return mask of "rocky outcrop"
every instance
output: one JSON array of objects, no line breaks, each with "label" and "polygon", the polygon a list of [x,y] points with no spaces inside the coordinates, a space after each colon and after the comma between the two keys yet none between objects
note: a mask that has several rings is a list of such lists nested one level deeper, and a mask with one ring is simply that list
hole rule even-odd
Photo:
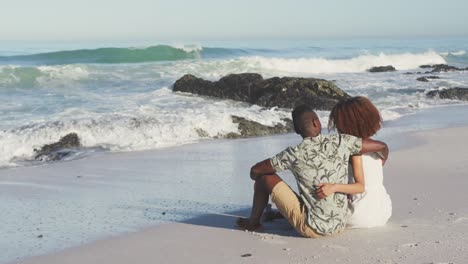
[{"label": "rocky outcrop", "polygon": [[425,73],[443,72],[462,71],[468,71],[468,67],[466,68],[459,68],[454,66],[450,66],[446,64],[436,64],[434,65],[421,65],[420,68],[429,69],[433,68],[432,69],[432,71],[429,71]]},{"label": "rocky outcrop", "polygon": [[450,99],[457,100],[468,101],[468,88],[464,88],[456,87],[457,88],[452,88],[441,90],[437,90],[429,91],[426,95],[429,97],[438,97],[442,99]]},{"label": "rocky outcrop", "polygon": [[370,72],[376,73],[377,72],[387,72],[396,71],[396,69],[391,65],[387,65],[389,66],[379,66],[373,67],[367,70]]},{"label": "rocky outcrop", "polygon": [[266,107],[270,107],[293,108],[301,104],[308,104],[318,110],[331,110],[338,100],[350,97],[349,95],[339,88],[332,82],[326,80],[313,78],[303,78],[289,77],[264,79],[260,74],[254,73],[245,73],[243,74],[233,74],[225,76],[218,81],[213,82],[201,79],[191,75],[185,75],[176,81],[173,87],[173,91],[178,92],[183,92],[226,99],[241,101]]},{"label": "rocky outcrop", "polygon": [[273,126],[269,126],[263,125],[257,122],[241,117],[236,116],[232,116],[233,123],[238,124],[239,133],[230,133],[224,136],[227,138],[234,138],[247,137],[262,136],[292,132],[293,128],[292,121],[289,119],[283,119],[285,125],[279,123]]},{"label": "rocky outcrop", "polygon": [[63,137],[57,142],[50,144],[45,145],[38,149],[34,149],[35,155],[34,159],[36,160],[51,161],[55,161],[60,160],[74,152],[70,148],[80,147],[80,141],[78,135],[75,133],[69,133]]},{"label": "rocky outcrop", "polygon": [[430,68],[432,68],[432,65],[420,65],[419,68],[425,69]]},{"label": "rocky outcrop", "polygon": [[436,76],[422,76],[424,77],[420,77],[415,80],[419,81],[424,82],[429,82],[429,79],[440,79],[440,77]]}]

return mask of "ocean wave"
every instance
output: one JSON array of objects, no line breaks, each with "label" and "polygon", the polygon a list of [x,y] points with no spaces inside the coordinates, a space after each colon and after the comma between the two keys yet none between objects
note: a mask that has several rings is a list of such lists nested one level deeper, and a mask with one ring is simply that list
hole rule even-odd
[{"label": "ocean wave", "polygon": [[48,65],[65,64],[90,63],[101,63],[105,64],[122,63],[141,63],[146,62],[169,61],[200,58],[201,47],[192,47],[190,46],[178,48],[167,45],[158,45],[144,48],[104,48],[92,49],[70,50],[27,55],[7,56],[0,57],[0,62],[5,63],[21,63],[44,64]]},{"label": "ocean wave", "polygon": [[444,52],[440,53],[447,61],[449,63],[456,63],[462,65],[468,65],[468,55],[465,50],[458,50],[460,51],[450,52]]},{"label": "ocean wave", "polygon": [[274,70],[292,73],[312,73],[316,74],[337,73],[351,73],[364,72],[370,68],[376,66],[381,66],[392,65],[398,70],[406,70],[415,69],[424,64],[439,64],[446,63],[445,59],[440,55],[432,50],[427,52],[416,54],[411,53],[397,54],[387,54],[381,53],[377,55],[369,54],[363,55],[348,59],[305,58],[277,58],[255,57],[249,57],[243,58],[246,62],[261,69]]},{"label": "ocean wave", "polygon": [[0,66],[0,86],[5,87],[32,87],[36,86],[37,78],[42,76],[42,72],[36,67],[30,67],[8,66]]},{"label": "ocean wave", "polygon": [[461,56],[466,54],[466,51],[462,50],[455,52],[454,52],[449,53],[455,56]]},{"label": "ocean wave", "polygon": [[457,56],[462,56],[466,54],[466,51],[464,50],[458,50],[460,51],[450,52],[440,52],[439,54],[443,56],[450,56],[448,55]]},{"label": "ocean wave", "polygon": [[[33,123],[9,129],[0,130],[0,167],[11,166],[34,158],[34,149],[57,141],[64,135],[74,132],[78,134],[84,148],[94,149],[98,148],[113,151],[130,151],[160,148],[181,145],[219,136],[232,132],[238,132],[238,126],[232,122],[232,115],[241,116],[265,125],[273,125],[277,123],[285,123],[281,119],[290,116],[289,111],[270,109],[266,110],[257,106],[248,106],[242,103],[227,101],[221,101],[175,95],[169,89],[165,88],[156,92],[155,98],[156,104],[141,105],[137,109],[125,110],[118,113],[107,113],[101,114],[93,112],[87,114],[83,113],[80,118],[73,118],[74,114],[57,116],[52,120]],[[157,102],[161,102],[176,97],[180,104],[169,107],[158,107]]]},{"label": "ocean wave", "polygon": [[77,81],[87,79],[91,76],[87,66],[81,65],[66,65],[44,66],[35,67],[7,65],[8,66],[0,66],[0,87],[5,87],[9,88],[12,87],[29,88],[41,86],[56,86],[60,84],[63,86],[70,85],[70,81]]},{"label": "ocean wave", "polygon": [[158,45],[149,47],[133,48],[117,48],[111,47],[107,48],[68,50],[50,52],[26,55],[0,56],[0,63],[6,65],[6,64],[49,65],[78,64],[88,64],[92,63],[99,64],[113,64],[142,63],[166,61],[189,60],[203,58],[228,58],[249,55],[258,51],[254,49],[223,48],[215,47],[204,47],[197,45]]}]

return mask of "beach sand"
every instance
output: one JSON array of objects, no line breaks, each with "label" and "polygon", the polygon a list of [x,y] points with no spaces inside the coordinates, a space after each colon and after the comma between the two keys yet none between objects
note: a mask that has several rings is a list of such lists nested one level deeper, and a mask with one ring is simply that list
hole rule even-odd
[{"label": "beach sand", "polygon": [[[237,215],[248,215],[248,208],[232,210],[227,213],[207,213],[181,221],[169,221],[138,231],[99,240],[45,255],[17,260],[12,263],[36,264],[71,263],[296,263],[468,263],[468,155],[466,138],[468,126],[454,128],[429,130],[406,134],[405,142],[412,142],[404,148],[392,151],[384,170],[385,184],[393,202],[393,215],[387,226],[370,229],[352,229],[335,236],[321,239],[308,239],[299,237],[283,220],[266,224],[264,233],[237,231],[233,226]],[[49,176],[41,180],[43,184],[50,184],[62,180],[66,186],[72,180],[64,180],[64,175],[84,174],[83,180],[90,175],[106,174],[101,167],[112,165],[117,172],[113,180],[120,183],[131,180],[120,175],[128,174],[173,176],[174,183],[182,179],[170,173],[180,174],[182,166],[185,171],[187,180],[180,184],[180,192],[192,195],[187,186],[192,184],[201,195],[213,200],[217,194],[220,200],[233,199],[232,203],[248,204],[252,195],[252,183],[245,173],[252,164],[277,152],[287,145],[298,141],[295,135],[239,140],[234,143],[216,142],[183,147],[175,151],[156,151],[141,153],[108,155],[90,160],[81,160],[49,166],[22,168],[8,170],[8,175],[2,175],[2,180],[19,181],[23,180],[31,182],[30,174],[34,171]],[[110,179],[95,178],[89,183],[79,183],[78,187],[88,189],[93,184],[102,184]],[[193,174],[203,178],[203,182],[207,184],[206,191],[197,185]],[[216,175],[235,174],[218,182]],[[220,168],[203,168],[214,161]],[[198,149],[202,154],[195,160],[192,155]],[[118,189],[117,185],[104,185],[108,188]],[[247,153],[241,153],[249,147],[255,149]],[[143,181],[148,179],[141,176],[134,181]],[[233,155],[225,157],[225,149]],[[211,183],[216,185],[215,191],[211,191]],[[53,232],[43,234],[49,238]],[[290,180],[291,175],[282,174]]]}]

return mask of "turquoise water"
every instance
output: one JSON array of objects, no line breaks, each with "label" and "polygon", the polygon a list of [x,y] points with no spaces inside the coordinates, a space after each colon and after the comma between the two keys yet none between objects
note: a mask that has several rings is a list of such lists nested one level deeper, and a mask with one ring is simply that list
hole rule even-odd
[{"label": "turquoise water", "polygon": [[[468,38],[429,38],[395,39],[382,38],[378,39],[314,40],[302,41],[230,41],[186,43],[149,43],[141,42],[111,43],[36,43],[0,42],[0,167],[28,164],[33,155],[33,149],[56,140],[67,133],[78,132],[84,147],[76,156],[91,154],[97,151],[130,151],[174,146],[211,138],[238,130],[229,117],[233,114],[252,119],[267,125],[278,123],[284,117],[289,116],[289,109],[266,109],[237,102],[196,97],[172,93],[171,88],[175,80],[188,73],[207,79],[214,80],[231,73],[258,72],[265,77],[286,76],[317,77],[335,81],[339,87],[351,94],[368,96],[380,109],[385,121],[390,122],[426,109],[440,106],[464,104],[458,101],[425,98],[426,91],[454,87],[468,87],[467,72],[437,73],[440,78],[427,83],[414,80],[420,75],[404,73],[423,71],[419,65],[445,63],[461,67],[468,67]],[[366,72],[371,66],[395,65],[396,72],[374,74]],[[325,124],[328,112],[319,112],[320,117]],[[209,135],[203,138],[196,132],[201,128]]]}]

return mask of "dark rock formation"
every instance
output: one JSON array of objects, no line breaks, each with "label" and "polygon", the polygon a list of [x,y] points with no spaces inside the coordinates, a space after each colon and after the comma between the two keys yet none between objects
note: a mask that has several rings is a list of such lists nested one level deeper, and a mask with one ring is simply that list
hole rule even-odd
[{"label": "dark rock formation", "polygon": [[332,82],[322,79],[286,77],[281,78],[277,77],[265,79],[259,74],[253,73],[245,73],[243,74],[233,74],[225,76],[218,81],[213,82],[201,79],[191,75],[185,75],[174,83],[173,91],[186,92],[200,95],[217,97],[217,98],[237,100],[266,107],[270,107],[293,108],[301,104],[308,104],[318,110],[331,110],[337,101],[349,97],[349,95],[340,89]]},{"label": "dark rock formation", "polygon": [[227,138],[253,137],[256,136],[264,136],[274,134],[278,134],[285,133],[293,131],[293,125],[291,119],[284,119],[285,125],[279,123],[274,126],[266,126],[254,121],[241,117],[236,116],[232,116],[233,123],[238,124],[240,134],[238,133],[230,133],[224,136]]},{"label": "dark rock formation", "polygon": [[437,96],[442,99],[448,99],[459,100],[468,101],[468,88],[464,88],[456,87],[457,88],[452,88],[441,90],[437,90],[429,91],[427,94],[428,97],[435,97]]},{"label": "dark rock formation", "polygon": [[50,144],[45,145],[39,149],[33,149],[36,154],[34,158],[36,160],[42,160],[53,161],[60,160],[65,157],[74,152],[69,148],[75,148],[80,146],[80,141],[78,135],[75,133],[69,133],[63,137],[57,142]]},{"label": "dark rock formation", "polygon": [[407,73],[403,73],[406,75],[422,74],[422,72],[405,72]]},{"label": "dark rock formation", "polygon": [[462,71],[466,69],[459,68],[452,66],[451,66],[444,64],[435,64],[437,65],[432,65],[432,69],[434,69],[430,72],[441,72],[458,71]]},{"label": "dark rock formation", "polygon": [[431,69],[432,67],[432,71],[427,71],[426,73],[442,72],[461,71],[468,71],[468,67],[466,68],[458,68],[454,66],[450,66],[446,64],[436,64],[434,65],[421,65],[420,68]]},{"label": "dark rock formation", "polygon": [[387,72],[396,71],[396,69],[391,65],[387,65],[389,66],[379,66],[373,67],[367,70],[370,72]]},{"label": "dark rock formation", "polygon": [[424,77],[420,77],[416,79],[416,80],[424,82],[429,82],[429,79],[440,79],[440,77],[436,76],[422,76]]},{"label": "dark rock formation", "polygon": [[419,81],[424,82],[429,82],[429,80],[425,77],[420,77],[415,80]]},{"label": "dark rock formation", "polygon": [[432,68],[432,65],[423,65],[419,66],[419,68],[423,68],[424,69],[428,68]]}]

